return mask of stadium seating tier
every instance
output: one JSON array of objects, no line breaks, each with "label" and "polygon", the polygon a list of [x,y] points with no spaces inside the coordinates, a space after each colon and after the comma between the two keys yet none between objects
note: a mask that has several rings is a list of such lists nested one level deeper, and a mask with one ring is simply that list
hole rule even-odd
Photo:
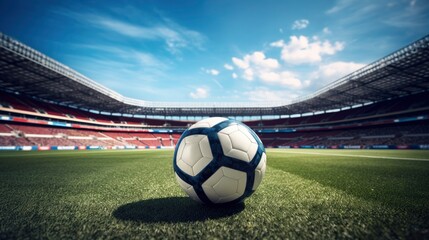
[{"label": "stadium seating tier", "polygon": [[[429,116],[429,95],[426,91],[418,94],[341,111],[298,117],[292,117],[269,120],[245,121],[245,123],[256,130],[288,128],[299,129],[295,132],[259,133],[260,137],[267,147],[287,146],[316,145],[332,146],[341,145],[360,145],[364,146],[377,144],[400,145],[429,144],[429,128],[428,120],[397,124],[393,124],[393,119],[414,117],[418,115]],[[0,123],[0,146],[17,145],[65,145],[130,146],[163,146],[170,147],[175,145],[180,137],[180,133],[154,133],[144,132],[143,127],[185,129],[193,122],[185,121],[141,118],[126,116],[115,116],[98,114],[42,101],[19,95],[4,92],[0,92],[1,114],[29,119],[56,120],[67,123],[76,123],[85,125],[88,129],[58,127],[34,124],[29,124],[4,121]],[[129,132],[126,127],[131,127],[141,131]],[[101,128],[98,124],[103,123],[102,127],[110,128],[113,130]]]}]

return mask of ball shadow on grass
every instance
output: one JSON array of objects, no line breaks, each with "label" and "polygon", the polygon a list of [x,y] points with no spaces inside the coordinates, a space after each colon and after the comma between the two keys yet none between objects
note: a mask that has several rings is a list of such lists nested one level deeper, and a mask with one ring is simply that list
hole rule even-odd
[{"label": "ball shadow on grass", "polygon": [[118,219],[139,222],[151,223],[162,222],[169,223],[188,222],[203,221],[209,219],[216,219],[234,215],[244,210],[244,202],[229,206],[209,206],[200,204],[187,197],[169,197],[167,198],[161,198],[144,200],[126,204],[120,206],[113,212],[113,216]]}]

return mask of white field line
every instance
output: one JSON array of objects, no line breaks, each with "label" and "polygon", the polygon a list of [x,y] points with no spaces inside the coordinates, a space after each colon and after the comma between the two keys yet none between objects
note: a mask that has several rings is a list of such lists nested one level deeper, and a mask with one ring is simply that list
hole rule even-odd
[{"label": "white field line", "polygon": [[292,151],[283,151],[283,153],[302,154],[319,155],[336,156],[355,157],[369,158],[388,159],[404,160],[415,161],[429,161],[429,159],[415,158],[394,157],[382,156],[361,155],[342,154],[323,153],[308,152]]}]

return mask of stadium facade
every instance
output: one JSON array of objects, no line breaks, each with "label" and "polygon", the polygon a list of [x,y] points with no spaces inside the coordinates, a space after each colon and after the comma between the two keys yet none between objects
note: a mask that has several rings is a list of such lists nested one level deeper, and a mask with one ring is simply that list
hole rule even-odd
[{"label": "stadium facade", "polygon": [[[270,147],[393,148],[429,148],[429,92],[429,36],[424,37],[407,46],[356,71],[324,87],[311,95],[302,97],[291,102],[237,103],[203,103],[153,102],[128,98],[109,89],[39,52],[5,35],[0,33],[0,149],[56,149],[131,148],[173,147],[181,133],[192,121],[172,120],[181,117],[193,117],[218,116],[233,117],[244,116],[259,117],[261,120],[245,122],[257,131],[265,145]],[[263,116],[279,116],[275,119],[262,120]],[[153,118],[152,116],[163,116],[163,120]]]}]

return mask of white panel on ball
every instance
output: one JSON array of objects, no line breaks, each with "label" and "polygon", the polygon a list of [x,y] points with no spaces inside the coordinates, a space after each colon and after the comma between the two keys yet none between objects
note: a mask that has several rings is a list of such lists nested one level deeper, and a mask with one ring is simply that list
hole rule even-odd
[{"label": "white panel on ball", "polygon": [[181,170],[190,175],[195,176],[211,162],[213,158],[208,138],[204,135],[192,135],[184,138],[180,146],[176,157],[177,163]]},{"label": "white panel on ball", "polygon": [[260,161],[258,165],[255,170],[255,175],[254,182],[252,190],[256,190],[257,188],[260,184],[265,174],[266,166],[266,155],[267,154],[263,153]]},{"label": "white panel on ball", "polygon": [[232,201],[242,196],[244,193],[246,185],[247,176],[245,172],[240,171],[226,167],[221,167],[209,178],[202,184],[202,188],[209,199],[214,203],[223,203]]},{"label": "white panel on ball", "polygon": [[237,125],[232,125],[220,131],[218,135],[223,151],[225,155],[231,157],[248,162],[252,160],[257,151],[258,145],[254,138],[245,127]]},{"label": "white panel on ball", "polygon": [[194,200],[200,202],[202,202],[201,201],[195,191],[193,187],[184,181],[176,174],[175,174],[177,182],[178,182],[182,189],[186,194]]},{"label": "white panel on ball", "polygon": [[202,120],[196,123],[190,127],[189,128],[189,129],[198,128],[208,128],[212,127],[221,122],[228,120],[227,118],[219,117],[212,117],[214,118],[210,118]]}]

